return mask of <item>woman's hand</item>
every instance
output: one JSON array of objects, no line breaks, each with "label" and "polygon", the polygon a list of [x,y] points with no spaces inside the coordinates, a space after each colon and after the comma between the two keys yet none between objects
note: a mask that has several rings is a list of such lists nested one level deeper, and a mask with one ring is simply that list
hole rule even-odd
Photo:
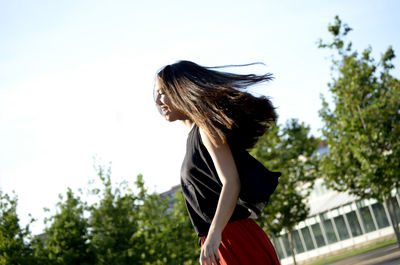
[{"label": "woman's hand", "polygon": [[209,233],[201,249],[200,258],[200,264],[203,265],[217,265],[219,264],[220,256],[218,250],[221,240],[221,233],[216,232],[212,232],[210,233]]}]

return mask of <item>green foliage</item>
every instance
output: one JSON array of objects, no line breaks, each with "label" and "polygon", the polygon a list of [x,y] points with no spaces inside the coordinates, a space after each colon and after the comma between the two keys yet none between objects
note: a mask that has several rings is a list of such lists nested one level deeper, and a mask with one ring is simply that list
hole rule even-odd
[{"label": "green foliage", "polygon": [[278,125],[274,127],[266,134],[262,136],[251,152],[251,154],[264,164],[270,170],[283,172],[276,190],[272,195],[269,202],[263,214],[258,220],[262,227],[271,232],[274,236],[279,237],[282,230],[285,229],[291,240],[291,233],[295,225],[301,221],[305,220],[309,212],[307,205],[307,198],[313,186],[313,182],[317,175],[317,161],[316,150],[319,141],[310,135],[310,128],[303,123],[299,123],[297,119],[293,119],[288,121],[281,130]]},{"label": "green foliage", "polygon": [[302,123],[300,124],[295,118],[286,123],[284,127],[280,130],[278,125],[273,128],[258,141],[251,153],[255,157],[271,170],[282,172],[277,189],[272,195],[269,203],[265,209],[263,218],[266,222],[265,228],[278,237],[283,228],[289,229],[307,217],[308,213],[308,209],[306,205],[306,200],[312,187],[313,181],[316,177],[316,164],[317,158],[315,153],[317,148],[318,140],[311,136],[309,136],[310,128]]},{"label": "green foliage", "polygon": [[16,197],[12,198],[8,195],[0,191],[0,265],[23,265],[36,264],[34,259],[32,247],[28,241],[30,234],[29,225],[22,229],[19,224],[19,219],[16,212],[17,202]]},{"label": "green foliage", "polygon": [[342,22],[338,16],[335,16],[335,22],[333,25],[329,23],[328,30],[333,36],[333,39],[331,43],[327,44],[322,42],[322,40],[319,41],[319,43],[318,47],[321,48],[337,48],[339,54],[343,54],[344,52],[349,51],[351,50],[352,44],[351,42],[348,43],[346,49],[342,49],[345,45],[343,39],[352,29],[346,24],[342,24]]},{"label": "green foliage", "polygon": [[103,193],[99,202],[94,204],[90,208],[91,219],[89,225],[91,230],[90,237],[91,245],[96,255],[96,264],[131,264],[133,260],[138,260],[140,257],[139,253],[145,242],[136,240],[135,235],[138,230],[138,207],[136,203],[136,197],[128,189],[126,184],[114,190],[111,184],[111,170],[109,169],[105,172],[104,167],[98,167],[98,173],[103,185]]},{"label": "green foliage", "polygon": [[146,195],[140,208],[140,220],[143,220],[140,225],[138,236],[146,240],[146,247],[142,253],[143,264],[164,264],[168,265],[179,264],[192,264],[197,263],[199,250],[198,246],[196,246],[197,241],[197,237],[190,222],[181,192],[179,190],[173,200],[167,197],[163,197],[157,194]]},{"label": "green foliage", "polygon": [[333,70],[336,76],[329,85],[333,98],[334,108],[330,108],[326,100],[322,96],[323,106],[319,113],[325,124],[323,132],[330,151],[322,160],[322,168],[331,187],[339,191],[348,191],[363,198],[374,198],[381,201],[390,195],[394,187],[399,187],[400,173],[398,169],[400,161],[400,81],[389,73],[394,67],[391,61],[396,57],[393,50],[390,46],[382,56],[380,62],[371,57],[372,48],[367,48],[361,54],[351,49],[351,44],[347,44],[348,49],[343,49],[346,44],[343,39],[349,30],[347,26],[343,26],[341,20],[336,16],[334,25],[330,25],[328,29],[333,34],[333,39],[330,43],[324,44],[320,40],[320,47],[333,49],[338,53],[337,59],[333,61]]},{"label": "green foliage", "polygon": [[187,265],[198,264],[199,254],[198,238],[194,230],[188,215],[182,192],[178,190],[173,200],[173,205],[167,217],[168,221],[167,230],[166,228],[167,243],[169,262],[164,264],[183,264]]},{"label": "green foliage", "polygon": [[85,204],[81,201],[79,197],[75,197],[71,189],[68,189],[65,201],[61,201],[57,203],[58,213],[46,220],[46,222],[51,222],[51,225],[45,229],[45,239],[36,238],[35,245],[36,252],[43,264],[65,265],[72,264],[93,264],[93,253],[90,249],[88,239],[88,223],[87,218],[84,217],[84,212],[86,208]]},{"label": "green foliage", "polygon": [[198,258],[198,248],[195,244],[196,238],[186,212],[182,196],[178,197],[173,200],[154,193],[150,195],[145,187],[142,175],[138,176],[135,184],[138,191],[136,196],[124,182],[119,188],[113,189],[111,183],[111,173],[109,169],[106,174],[104,168],[99,168],[98,172],[103,184],[103,193],[100,202],[91,207],[91,243],[96,255],[96,264],[132,264],[132,261],[136,264],[194,264]]},{"label": "green foliage", "polygon": [[[330,151],[322,160],[321,167],[330,187],[339,191],[347,191],[362,198],[373,198],[382,201],[392,202],[392,193],[395,188],[398,192],[400,181],[400,80],[392,76],[390,72],[394,67],[392,61],[396,56],[391,46],[377,62],[371,55],[372,51],[370,47],[359,53],[351,49],[351,42],[344,50],[345,43],[344,38],[348,31],[348,26],[343,26],[339,17],[335,17],[335,25],[327,27],[334,39],[329,43],[324,44],[320,40],[320,47],[332,49],[337,52],[337,58],[333,60],[333,70],[336,76],[329,85],[330,92],[332,93],[334,106],[330,108],[326,100],[322,97],[323,106],[319,113],[325,124],[323,132]],[[393,207],[389,207],[389,211],[393,224],[397,224],[396,215]],[[393,226],[400,247],[400,233],[397,225]]]},{"label": "green foliage", "polygon": [[102,187],[98,189],[92,188],[89,192],[96,197],[97,202],[90,205],[84,202],[69,189],[66,194],[65,199],[61,196],[57,206],[57,213],[46,220],[47,227],[44,234],[32,237],[28,228],[23,229],[19,227],[16,211],[17,201],[0,192],[0,265],[12,264],[19,265],[65,265],[69,264],[122,265],[127,264],[158,265],[189,265],[198,263],[199,249],[197,242],[197,237],[192,227],[181,192],[177,192],[175,198],[170,198],[154,193],[150,195],[145,187],[142,175],[137,176],[135,184],[135,194],[125,181],[115,188],[112,184],[110,168],[96,167]]}]

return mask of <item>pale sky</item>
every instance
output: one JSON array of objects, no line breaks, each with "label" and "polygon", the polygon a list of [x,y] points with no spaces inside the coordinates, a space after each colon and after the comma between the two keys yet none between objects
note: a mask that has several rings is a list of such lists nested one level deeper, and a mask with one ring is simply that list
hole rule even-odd
[{"label": "pale sky", "polygon": [[[276,80],[266,85],[262,93],[269,96],[278,108],[279,124],[290,118],[298,118],[311,126],[314,135],[320,135],[321,122],[317,112],[321,107],[320,93],[328,95],[327,84],[330,80],[330,52],[318,49],[316,43],[319,38],[328,38],[327,26],[337,14],[355,30],[348,35],[357,49],[363,49],[371,45],[377,57],[391,44],[400,56],[400,1],[348,1],[256,1],[252,0],[240,1],[178,1],[174,0],[124,1],[17,1],[0,0],[0,189],[10,194],[13,189],[19,198],[18,212],[23,224],[29,213],[40,220],[33,227],[34,233],[42,229],[43,207],[54,209],[59,193],[65,193],[68,186],[73,189],[86,188],[89,180],[95,178],[94,157],[102,164],[112,163],[114,181],[126,180],[133,182],[139,173],[143,174],[146,185],[152,191],[162,192],[179,183],[179,172],[185,149],[187,130],[181,123],[170,124],[161,117],[154,106],[152,91],[156,71],[163,66],[181,59],[190,60],[206,66],[263,62],[266,66],[253,70],[273,72]],[[394,74],[399,78],[399,68]],[[400,67],[396,57],[395,66]]]}]

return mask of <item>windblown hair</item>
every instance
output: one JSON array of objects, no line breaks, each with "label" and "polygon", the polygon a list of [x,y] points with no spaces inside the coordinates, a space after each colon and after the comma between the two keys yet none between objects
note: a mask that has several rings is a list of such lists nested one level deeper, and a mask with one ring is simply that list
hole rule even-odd
[{"label": "windblown hair", "polygon": [[271,102],[267,97],[263,96],[257,97],[243,90],[253,85],[271,80],[273,74],[267,73],[263,75],[247,74],[243,75],[213,70],[220,67],[204,67],[189,61],[178,61],[178,62],[164,67],[157,74],[160,89],[169,97],[173,105],[182,112],[197,125],[202,128],[214,144],[223,143],[228,143],[232,146],[247,149],[251,148],[257,141],[276,121],[277,115]]}]

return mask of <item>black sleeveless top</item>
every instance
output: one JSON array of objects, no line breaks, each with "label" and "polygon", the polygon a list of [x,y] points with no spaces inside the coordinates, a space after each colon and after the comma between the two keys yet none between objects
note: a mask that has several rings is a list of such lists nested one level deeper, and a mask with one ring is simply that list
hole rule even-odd
[{"label": "black sleeveless top", "polygon": [[[202,142],[199,127],[195,124],[188,136],[186,153],[181,170],[181,185],[187,208],[190,218],[195,230],[199,237],[205,236],[208,232],[211,223],[215,214],[222,186],[210,154]],[[245,150],[238,150],[230,145],[233,156],[239,173],[249,171],[254,171],[254,168],[258,169],[256,175],[272,173],[264,168],[261,163],[256,160]],[[229,221],[234,221],[250,217],[256,217],[261,213],[268,200],[254,202],[250,202],[241,200],[239,195],[239,200]],[[276,183],[272,184],[273,188],[268,197],[275,190],[277,183],[277,176]],[[241,179],[241,192],[246,184]],[[238,167],[238,165],[242,165],[241,161],[244,161],[245,165]],[[255,187],[260,183],[254,183]],[[261,191],[265,194],[265,188]]]}]

